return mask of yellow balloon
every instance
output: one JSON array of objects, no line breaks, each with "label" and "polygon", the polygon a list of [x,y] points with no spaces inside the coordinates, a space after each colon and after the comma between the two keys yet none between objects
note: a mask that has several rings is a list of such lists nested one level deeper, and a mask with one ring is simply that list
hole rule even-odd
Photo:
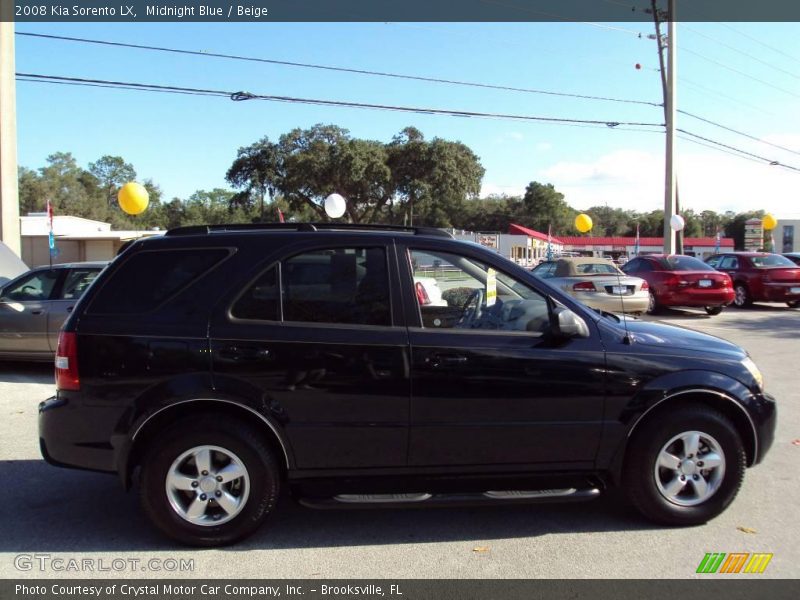
[{"label": "yellow balloon", "polygon": [[130,215],[136,215],[142,213],[147,207],[149,203],[149,195],[147,191],[141,184],[134,182],[129,182],[122,186],[118,194],[118,201],[121,208],[124,212]]},{"label": "yellow balloon", "polygon": [[588,232],[592,229],[593,223],[591,217],[584,213],[580,213],[582,214],[577,215],[574,223],[576,228],[579,232],[584,233]]},{"label": "yellow balloon", "polygon": [[770,214],[766,214],[763,218],[762,223],[764,230],[770,230],[774,229],[777,225],[777,220]]}]

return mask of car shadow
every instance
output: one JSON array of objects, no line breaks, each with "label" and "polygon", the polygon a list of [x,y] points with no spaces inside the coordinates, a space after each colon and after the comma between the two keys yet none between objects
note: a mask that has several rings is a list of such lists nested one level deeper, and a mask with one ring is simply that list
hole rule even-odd
[{"label": "car shadow", "polygon": [[[250,549],[291,549],[533,537],[563,533],[650,530],[658,529],[621,501],[618,491],[590,502],[496,507],[326,511],[303,508],[284,494],[274,514],[256,534],[232,548],[236,551]],[[138,506],[136,490],[125,493],[115,476],[54,467],[41,460],[0,460],[0,480],[16,482],[5,488],[4,502],[14,508],[14,519],[4,519],[4,534],[0,538],[0,552],[71,552],[164,550],[182,548],[153,529]]]},{"label": "car shadow", "polygon": [[54,367],[52,361],[44,362],[28,362],[6,361],[0,361],[0,383],[54,383]]}]

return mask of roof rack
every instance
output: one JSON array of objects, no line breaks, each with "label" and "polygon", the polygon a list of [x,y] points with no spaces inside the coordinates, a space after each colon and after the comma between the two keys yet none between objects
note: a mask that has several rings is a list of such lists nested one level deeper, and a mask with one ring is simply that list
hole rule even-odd
[{"label": "roof rack", "polygon": [[389,225],[367,224],[312,223],[252,223],[246,224],[199,225],[178,227],[169,230],[164,234],[169,237],[195,235],[205,235],[216,232],[257,231],[279,230],[288,231],[301,231],[308,232],[324,230],[367,231],[387,231],[440,237],[453,238],[452,234],[447,231],[432,227],[409,227]]}]

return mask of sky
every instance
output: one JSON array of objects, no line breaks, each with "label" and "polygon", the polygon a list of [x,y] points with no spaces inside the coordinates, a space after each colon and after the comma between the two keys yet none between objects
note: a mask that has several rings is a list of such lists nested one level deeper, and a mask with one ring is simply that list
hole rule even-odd
[{"label": "sky", "polygon": [[[83,168],[105,154],[122,156],[135,167],[140,180],[150,178],[162,187],[165,199],[189,197],[196,190],[227,186],[223,176],[240,148],[267,136],[273,140],[294,128],[329,122],[347,128],[353,136],[387,142],[405,126],[414,125],[426,136],[460,141],[472,148],[485,168],[482,194],[522,194],[529,181],[552,183],[577,210],[598,205],[646,211],[663,208],[665,134],[662,127],[584,126],[415,114],[258,101],[235,102],[221,98],[21,82],[17,84],[19,164],[37,170],[54,151],[71,152]],[[660,103],[663,99],[652,23],[223,23],[163,23],[93,24],[17,23],[16,32],[32,32],[475,82],[486,84]],[[487,89],[266,64],[16,36],[17,72],[382,104],[620,122],[663,123],[663,108],[656,106]],[[764,158],[800,168],[800,23],[679,23],[677,39],[677,108],[789,150],[784,150],[681,114],[677,127]],[[738,211],[763,209],[781,218],[800,218],[800,172],[678,139],[676,152],[681,206],[695,210]]]}]

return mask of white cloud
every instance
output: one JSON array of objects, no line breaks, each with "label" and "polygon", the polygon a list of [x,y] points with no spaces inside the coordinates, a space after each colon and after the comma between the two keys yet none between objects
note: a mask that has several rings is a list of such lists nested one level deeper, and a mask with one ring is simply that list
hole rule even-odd
[{"label": "white cloud", "polygon": [[513,142],[518,142],[524,140],[524,134],[518,131],[508,131],[510,132],[505,132],[498,136],[493,139],[493,143],[498,144]]},{"label": "white cloud", "polygon": [[[800,195],[800,173],[715,152],[692,152],[680,153],[677,163],[681,206],[699,211],[708,209],[723,212],[727,210],[739,211],[763,209],[777,215],[796,212]],[[551,183],[566,196],[566,200],[576,209],[599,205],[646,211],[662,208],[664,199],[664,161],[662,155],[634,150],[619,150],[587,162],[559,162],[542,171],[539,180]]]},{"label": "white cloud", "polygon": [[535,149],[538,152],[546,152],[552,149],[552,144],[548,142],[540,142],[536,144]]},{"label": "white cloud", "polygon": [[480,196],[485,197],[492,195],[523,196],[525,192],[525,186],[520,186],[500,185],[492,183],[483,183],[482,186]]}]

